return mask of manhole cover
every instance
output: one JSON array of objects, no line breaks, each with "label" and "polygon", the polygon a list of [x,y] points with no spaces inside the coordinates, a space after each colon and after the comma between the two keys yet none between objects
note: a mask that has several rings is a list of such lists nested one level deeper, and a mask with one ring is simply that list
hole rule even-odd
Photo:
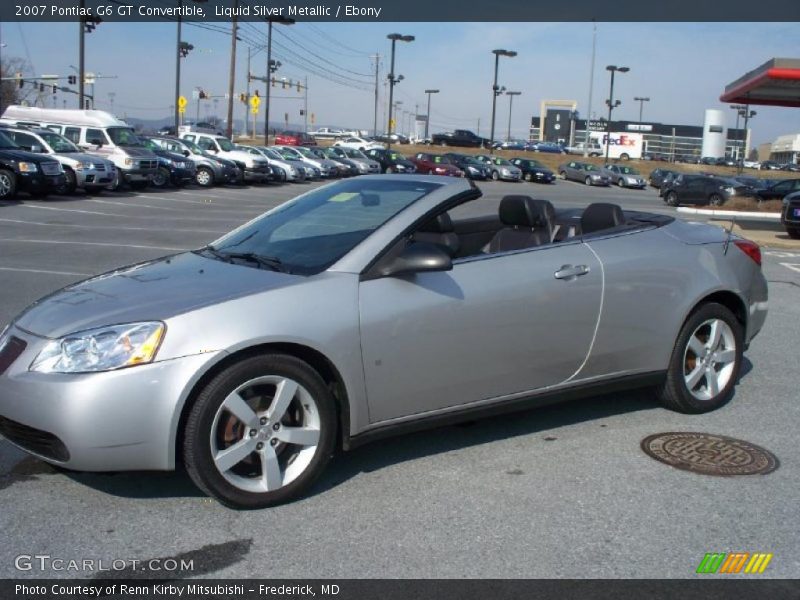
[{"label": "manhole cover", "polygon": [[724,436],[705,433],[683,432],[668,432],[649,436],[642,440],[641,447],[645,453],[657,460],[677,468],[707,475],[724,476],[763,474],[770,473],[779,467],[779,460],[770,452],[754,444]]}]

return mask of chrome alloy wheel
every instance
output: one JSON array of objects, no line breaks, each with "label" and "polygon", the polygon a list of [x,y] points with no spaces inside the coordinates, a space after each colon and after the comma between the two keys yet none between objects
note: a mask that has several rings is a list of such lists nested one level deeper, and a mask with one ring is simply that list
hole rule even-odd
[{"label": "chrome alloy wheel", "polygon": [[258,493],[275,491],[291,483],[307,469],[315,454],[320,438],[321,421],[318,406],[312,395],[296,381],[286,377],[269,375],[255,378],[243,383],[227,396],[218,409],[213,422],[210,439],[212,459],[217,470],[232,485],[243,491]]},{"label": "chrome alloy wheel", "polygon": [[12,182],[10,176],[5,173],[0,173],[0,199],[10,195],[12,188]]},{"label": "chrome alloy wheel", "polygon": [[736,343],[734,334],[730,326],[722,319],[709,319],[698,326],[689,338],[684,354],[684,380],[687,388],[694,398],[705,401],[715,398],[728,384],[734,372],[736,360]]}]

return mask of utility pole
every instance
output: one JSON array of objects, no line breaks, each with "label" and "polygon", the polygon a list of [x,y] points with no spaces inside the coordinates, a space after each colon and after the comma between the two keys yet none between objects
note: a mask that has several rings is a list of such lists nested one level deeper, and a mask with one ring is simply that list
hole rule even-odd
[{"label": "utility pole", "polygon": [[[79,74],[79,93],[79,107],[81,110],[85,109],[84,93],[85,63],[85,34],[86,22],[84,16],[79,19]],[[85,10],[85,0],[80,0],[80,13],[83,14]]]},{"label": "utility pole", "polygon": [[306,75],[304,78],[304,133],[308,133],[308,80]]},{"label": "utility pole", "polygon": [[606,124],[606,145],[605,160],[607,164],[609,159],[610,143],[610,133],[612,113],[613,109],[617,107],[622,103],[618,100],[614,101],[614,78],[616,72],[625,73],[631,70],[627,67],[618,67],[615,65],[609,65],[605,68],[610,72],[610,89],[609,98],[606,102],[608,109],[608,120]]},{"label": "utility pole", "polygon": [[233,135],[233,109],[234,95],[235,73],[236,47],[238,28],[238,16],[237,16],[239,0],[234,1],[231,38],[231,52],[229,74],[228,97],[226,132],[227,137],[232,139]]},{"label": "utility pole", "polygon": [[490,145],[490,153],[494,153],[494,139],[495,129],[496,107],[496,103],[498,95],[503,92],[505,88],[501,89],[498,85],[498,80],[499,60],[500,56],[513,57],[517,55],[517,51],[512,51],[501,49],[496,49],[491,52],[496,55],[495,56],[494,82],[492,88],[492,113],[491,122]]},{"label": "utility pole", "polygon": [[389,114],[387,134],[387,149],[391,148],[391,137],[393,125],[393,114],[392,110],[393,96],[393,91],[394,85],[403,79],[402,74],[395,78],[395,47],[397,41],[410,42],[414,41],[416,37],[409,35],[403,35],[398,33],[388,34],[387,38],[391,41],[391,63],[390,72],[388,76],[389,84]]},{"label": "utility pole", "polygon": [[271,50],[272,26],[274,22],[280,23],[286,25],[291,25],[295,23],[294,19],[281,16],[272,16],[267,18],[268,29],[267,42],[267,70],[265,114],[264,143],[265,147],[269,145],[269,120],[271,104],[270,95],[271,97],[271,80],[272,74],[280,64],[278,63],[273,64],[271,56]]},{"label": "utility pole", "polygon": [[634,101],[638,101],[640,103],[639,116],[639,123],[643,122],[642,121],[643,113],[643,106],[644,102],[649,102],[651,98],[647,97],[634,97]]},{"label": "utility pole", "polygon": [[374,102],[374,112],[373,131],[373,135],[377,136],[378,111],[379,97],[379,63],[380,55],[376,53],[377,54],[371,56],[375,61],[375,79]]},{"label": "utility pole", "polygon": [[522,92],[516,91],[508,91],[504,92],[509,96],[509,115],[508,120],[507,141],[511,141],[511,129],[512,115],[513,101],[513,97],[517,95],[521,95]]},{"label": "utility pole", "polygon": [[441,92],[437,89],[426,89],[425,92],[427,94],[428,98],[427,108],[425,130],[425,140],[429,139],[429,129],[431,108],[431,95]]},{"label": "utility pole", "polygon": [[[250,88],[251,76],[251,47],[248,46],[247,66],[246,89],[246,96],[244,104],[245,117],[244,122],[245,136],[249,138],[249,127],[248,123],[249,113]],[[251,137],[255,138],[255,126]]]},{"label": "utility pole", "polygon": [[[589,91],[586,115],[585,124],[585,131],[583,156],[588,158],[589,150],[589,141],[590,137],[589,124],[592,115],[593,87],[593,83],[595,67],[597,26],[595,21],[593,19],[593,28],[592,47],[589,84]],[[544,125],[544,114],[540,117],[541,121],[540,126],[542,129]]]}]

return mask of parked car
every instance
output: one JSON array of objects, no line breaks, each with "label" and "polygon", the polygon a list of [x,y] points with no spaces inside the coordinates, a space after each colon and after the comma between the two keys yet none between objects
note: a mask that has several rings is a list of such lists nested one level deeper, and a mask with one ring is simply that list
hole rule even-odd
[{"label": "parked car", "polygon": [[241,150],[229,139],[223,136],[192,131],[187,133],[182,133],[181,138],[197,144],[201,149],[215,157],[223,158],[233,161],[239,169],[241,174],[238,183],[255,182],[259,183],[268,181],[272,177],[272,172],[266,159]]},{"label": "parked car", "polygon": [[365,153],[370,159],[374,160],[380,164],[382,173],[397,173],[408,174],[416,172],[416,166],[403,155],[393,150],[373,148]]},{"label": "parked car", "polygon": [[733,179],[756,190],[767,188],[773,182],[769,180],[761,179],[750,176],[735,176],[730,179]]},{"label": "parked car", "polygon": [[[758,246],[712,225],[689,224],[669,216],[625,211],[615,204],[592,204],[584,209],[557,210],[548,202],[519,195],[503,197],[495,214],[455,222],[448,213],[455,205],[478,201],[482,192],[461,177],[363,176],[314,189],[270,211],[204,247],[123,268],[69,286],[32,304],[0,332],[0,432],[8,443],[64,469],[99,471],[164,471],[181,465],[200,490],[231,507],[254,509],[293,500],[308,492],[338,449],[347,450],[385,435],[580,397],[595,397],[610,390],[641,389],[671,410],[703,414],[723,406],[733,396],[746,349],[765,324],[768,290]],[[580,243],[553,243],[554,233],[567,224]]]},{"label": "parked car", "polygon": [[683,204],[720,206],[732,198],[754,198],[756,192],[748,186],[734,180],[722,177],[714,177],[706,175],[686,174],[680,174],[662,188],[662,196],[667,204],[671,206],[677,206]]},{"label": "parked car", "polygon": [[317,144],[316,139],[312,136],[306,133],[295,131],[284,131],[275,135],[275,145],[286,146],[311,146]]},{"label": "parked car", "polygon": [[446,176],[463,177],[464,172],[443,155],[428,153],[418,153],[409,160],[416,166],[416,172],[420,174],[426,174]]},{"label": "parked car", "polygon": [[774,161],[769,160],[765,160],[760,163],[760,168],[763,170],[780,170],[781,164]]},{"label": "parked car", "polygon": [[26,151],[49,156],[60,163],[64,174],[64,185],[56,191],[61,194],[72,194],[78,187],[89,193],[97,193],[108,187],[114,180],[114,164],[110,161],[95,155],[84,153],[71,141],[57,133],[48,129],[2,128],[1,131],[13,141],[17,146]]},{"label": "parked car", "polygon": [[505,150],[518,151],[523,151],[527,149],[528,142],[524,140],[508,140],[510,141],[497,142],[494,147]]},{"label": "parked car", "polygon": [[326,140],[337,139],[343,137],[349,133],[341,129],[337,129],[325,127],[322,127],[314,131],[308,132],[308,135],[312,136],[316,139],[328,139]]},{"label": "parked car", "polygon": [[607,186],[611,184],[611,179],[605,174],[594,164],[577,161],[572,161],[559,165],[558,170],[563,179],[586,183],[586,185]]},{"label": "parked car", "polygon": [[322,178],[322,172],[320,168],[312,164],[302,156],[287,147],[279,146],[272,146],[267,149],[277,153],[286,161],[298,168],[303,170],[307,180],[318,180]]},{"label": "parked car", "polygon": [[608,176],[612,183],[616,183],[619,187],[623,187],[640,189],[644,189],[647,185],[643,176],[634,168],[623,165],[613,164],[606,164],[601,171]]},{"label": "parked car", "polygon": [[788,194],[783,200],[782,206],[781,221],[784,226],[787,233],[792,239],[800,239],[800,191]]},{"label": "parked car", "polygon": [[455,153],[446,153],[444,156],[453,164],[463,171],[466,177],[475,180],[485,180],[491,177],[491,172],[487,165],[471,155]]},{"label": "parked car", "polygon": [[335,147],[350,148],[364,152],[371,149],[381,149],[385,147],[383,143],[368,139],[354,136],[350,136],[337,140],[334,144]]},{"label": "parked car", "polygon": [[473,147],[484,147],[488,148],[491,142],[489,139],[478,136],[469,130],[465,130],[457,129],[452,132],[444,133],[436,133],[431,136],[431,145],[448,146]]},{"label": "parked car", "polygon": [[[335,152],[333,147],[324,147],[316,146],[309,149],[316,155],[334,162],[338,165],[341,172],[341,176],[355,176],[363,173],[362,172],[359,163],[339,155]],[[368,173],[368,170],[363,172]]]},{"label": "parked car", "polygon": [[178,187],[183,186],[195,180],[196,172],[196,164],[181,153],[176,153],[166,150],[159,144],[150,138],[145,136],[139,136],[145,147],[152,152],[159,158],[159,167],[151,179],[151,184],[157,188],[164,188],[171,184]]},{"label": "parked car", "polygon": [[665,178],[669,175],[676,175],[680,173],[673,170],[661,168],[655,168],[650,174],[648,178],[648,182],[650,186],[657,188],[661,188],[663,182]]},{"label": "parked car", "polygon": [[350,148],[334,147],[329,148],[330,153],[342,159],[348,160],[354,163],[357,167],[360,174],[377,174],[381,172],[381,167],[378,162],[370,158],[360,150]]},{"label": "parked car", "polygon": [[537,152],[546,153],[565,154],[567,153],[566,149],[563,145],[553,142],[548,142],[545,141],[541,142],[535,142],[528,144],[527,149]]},{"label": "parked car", "polygon": [[787,163],[783,165],[781,170],[795,172],[800,172],[800,164],[792,163]]},{"label": "parked car", "polygon": [[277,175],[277,180],[285,182],[302,182],[306,180],[307,176],[307,172],[304,166],[295,162],[287,159],[280,154],[273,148],[262,146],[254,146],[268,161],[270,166]]},{"label": "parked car", "polygon": [[784,179],[786,180],[771,181],[769,185],[763,188],[756,190],[756,192],[761,200],[771,200],[778,199],[782,200],[786,195],[800,190],[800,179]]},{"label": "parked car", "polygon": [[485,164],[488,169],[491,179],[495,181],[501,180],[508,181],[520,181],[522,178],[522,172],[520,168],[514,165],[508,160],[504,158],[491,155],[477,155],[475,158]]},{"label": "parked car", "polygon": [[744,160],[743,163],[743,167],[746,168],[755,169],[759,169],[761,168],[761,164],[757,161],[748,160]]},{"label": "parked car", "polygon": [[308,147],[298,146],[274,146],[281,151],[295,156],[299,160],[303,161],[318,170],[322,178],[330,178],[339,177],[340,173],[337,164],[334,162],[315,155]]},{"label": "parked car", "polygon": [[[565,148],[566,153],[576,155],[584,155],[584,150],[588,149],[587,156],[598,157],[602,155],[603,149],[596,140],[590,140],[587,147],[586,142],[579,142],[571,146]],[[643,156],[644,161],[648,159]]]},{"label": "parked car", "polygon": [[530,182],[545,183],[554,183],[556,179],[556,175],[549,169],[537,160],[517,157],[510,159],[511,164],[515,166],[521,170],[523,179]]},{"label": "parked car", "polygon": [[182,155],[195,164],[195,177],[194,182],[203,187],[207,187],[229,183],[233,183],[239,180],[242,174],[234,162],[213,155],[204,151],[194,143],[187,140],[171,137],[150,137],[151,140],[163,149],[173,153]]},{"label": "parked car", "polygon": [[24,191],[38,197],[43,197],[62,188],[65,183],[65,177],[61,164],[52,157],[23,150],[0,130],[0,200],[6,200],[14,198],[18,191]]}]

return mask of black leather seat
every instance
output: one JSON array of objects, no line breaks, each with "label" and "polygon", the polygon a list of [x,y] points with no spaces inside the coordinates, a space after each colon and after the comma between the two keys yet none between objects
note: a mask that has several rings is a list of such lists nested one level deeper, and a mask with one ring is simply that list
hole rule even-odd
[{"label": "black leather seat", "polygon": [[460,243],[451,219],[447,213],[442,213],[421,226],[413,236],[414,241],[426,242],[435,244],[443,249],[452,257],[457,253],[460,247]]},{"label": "black leather seat", "polygon": [[607,203],[593,203],[586,207],[581,217],[581,233],[584,235],[607,229],[611,229],[625,223],[625,218],[622,210],[618,205]]},{"label": "black leather seat", "polygon": [[499,209],[499,217],[505,227],[496,233],[488,245],[488,252],[493,253],[524,249],[549,244],[552,237],[552,216],[555,212],[551,204],[544,200],[536,200],[528,196],[520,195],[510,195],[502,198]]}]

